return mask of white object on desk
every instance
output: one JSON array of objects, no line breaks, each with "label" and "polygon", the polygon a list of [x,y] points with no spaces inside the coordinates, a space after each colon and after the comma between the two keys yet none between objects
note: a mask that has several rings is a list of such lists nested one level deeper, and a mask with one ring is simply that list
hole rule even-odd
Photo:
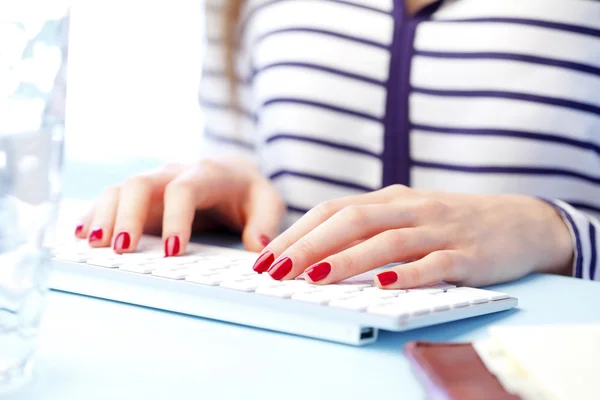
[{"label": "white object on desk", "polygon": [[115,255],[110,249],[91,249],[85,241],[71,242],[57,247],[51,277],[51,288],[59,290],[176,312],[354,345],[362,345],[376,341],[378,329],[402,331],[509,309],[517,305],[517,300],[503,293],[469,288],[456,288],[452,285],[438,285],[434,287],[404,291],[386,291],[374,287],[371,274],[365,274],[336,285],[316,286],[301,280],[279,282],[272,280],[268,274],[257,274],[251,268],[258,254],[240,250],[190,243],[186,255],[167,259],[161,258],[162,244],[160,238],[144,236],[140,243],[139,252],[132,254]]}]

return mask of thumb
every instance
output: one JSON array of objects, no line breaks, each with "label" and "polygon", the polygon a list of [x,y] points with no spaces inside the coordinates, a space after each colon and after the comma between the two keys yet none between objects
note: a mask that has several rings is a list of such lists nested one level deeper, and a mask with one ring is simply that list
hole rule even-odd
[{"label": "thumb", "polygon": [[261,252],[268,242],[275,238],[279,233],[281,224],[285,211],[285,205],[281,197],[271,183],[267,181],[261,181],[252,185],[249,190],[248,197],[245,209],[245,219],[246,223],[242,233],[242,240],[245,247],[248,251]]}]

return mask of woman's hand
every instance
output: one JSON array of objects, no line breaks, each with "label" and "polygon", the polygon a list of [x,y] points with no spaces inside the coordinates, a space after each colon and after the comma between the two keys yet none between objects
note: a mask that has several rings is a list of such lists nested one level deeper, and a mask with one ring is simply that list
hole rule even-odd
[{"label": "woman's hand", "polygon": [[253,268],[259,272],[267,271],[274,279],[293,279],[304,272],[308,282],[320,284],[333,283],[388,264],[404,262],[378,274],[374,280],[379,287],[393,289],[413,287],[444,281],[477,286],[513,280],[535,271],[567,273],[572,263],[573,253],[569,230],[556,210],[544,201],[529,197],[512,195],[480,195],[456,194],[415,190],[397,184],[372,193],[327,202],[311,210],[295,224],[269,244]]},{"label": "woman's hand", "polygon": [[269,240],[277,235],[285,208],[282,200],[270,182],[263,177],[249,161],[242,159],[227,159],[219,161],[206,160],[189,165],[168,165],[158,170],[134,177],[120,185],[107,189],[76,229],[76,237],[87,238],[93,247],[104,247],[112,245],[117,253],[134,252],[143,232],[162,234],[166,256],[181,255],[185,250],[193,230],[208,230],[219,227],[225,227],[242,232],[242,237],[245,247],[251,251],[261,251]]}]

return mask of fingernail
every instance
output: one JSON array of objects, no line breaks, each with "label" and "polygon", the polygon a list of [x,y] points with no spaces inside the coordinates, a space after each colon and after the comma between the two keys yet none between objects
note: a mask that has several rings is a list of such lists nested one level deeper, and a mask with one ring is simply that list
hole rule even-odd
[{"label": "fingernail", "polygon": [[270,243],[270,239],[266,236],[265,235],[261,235],[259,238],[260,243],[264,246],[266,246]]},{"label": "fingernail", "polygon": [[292,261],[289,257],[285,257],[276,263],[271,266],[268,271],[272,278],[276,280],[280,280],[286,276],[290,272],[292,268]]},{"label": "fingernail", "polygon": [[377,275],[377,277],[379,281],[382,286],[386,286],[396,282],[398,280],[398,276],[396,272],[392,271],[387,271],[381,273]]},{"label": "fingernail", "polygon": [[103,236],[103,232],[102,228],[98,227],[96,228],[94,228],[90,233],[89,238],[89,242],[93,242],[99,240],[101,240]]},{"label": "fingernail", "polygon": [[114,244],[114,249],[115,251],[122,250],[126,250],[129,248],[131,239],[130,240],[130,236],[128,232],[120,232],[115,239]]},{"label": "fingernail", "polygon": [[166,239],[164,246],[165,257],[173,256],[177,255],[179,253],[180,247],[180,241],[178,236],[171,236]]},{"label": "fingernail", "polygon": [[256,261],[253,267],[253,270],[259,273],[262,273],[268,270],[274,260],[274,256],[271,252],[267,251],[261,254]]},{"label": "fingernail", "polygon": [[83,231],[83,224],[80,224],[76,226],[75,233],[76,236],[80,236]]},{"label": "fingernail", "polygon": [[331,271],[331,265],[326,262],[321,262],[309,268],[305,271],[310,278],[313,282],[317,282],[323,279],[328,276]]}]

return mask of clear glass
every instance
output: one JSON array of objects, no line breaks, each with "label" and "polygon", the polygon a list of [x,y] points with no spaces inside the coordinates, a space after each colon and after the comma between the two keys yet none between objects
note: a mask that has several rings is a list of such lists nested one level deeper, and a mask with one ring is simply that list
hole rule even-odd
[{"label": "clear glass", "polygon": [[65,116],[67,51],[69,19],[69,8],[63,0],[0,0],[0,393],[5,393],[25,384],[32,376],[37,334],[44,307],[44,298],[47,292],[47,278],[57,210],[61,187],[60,183]]}]

